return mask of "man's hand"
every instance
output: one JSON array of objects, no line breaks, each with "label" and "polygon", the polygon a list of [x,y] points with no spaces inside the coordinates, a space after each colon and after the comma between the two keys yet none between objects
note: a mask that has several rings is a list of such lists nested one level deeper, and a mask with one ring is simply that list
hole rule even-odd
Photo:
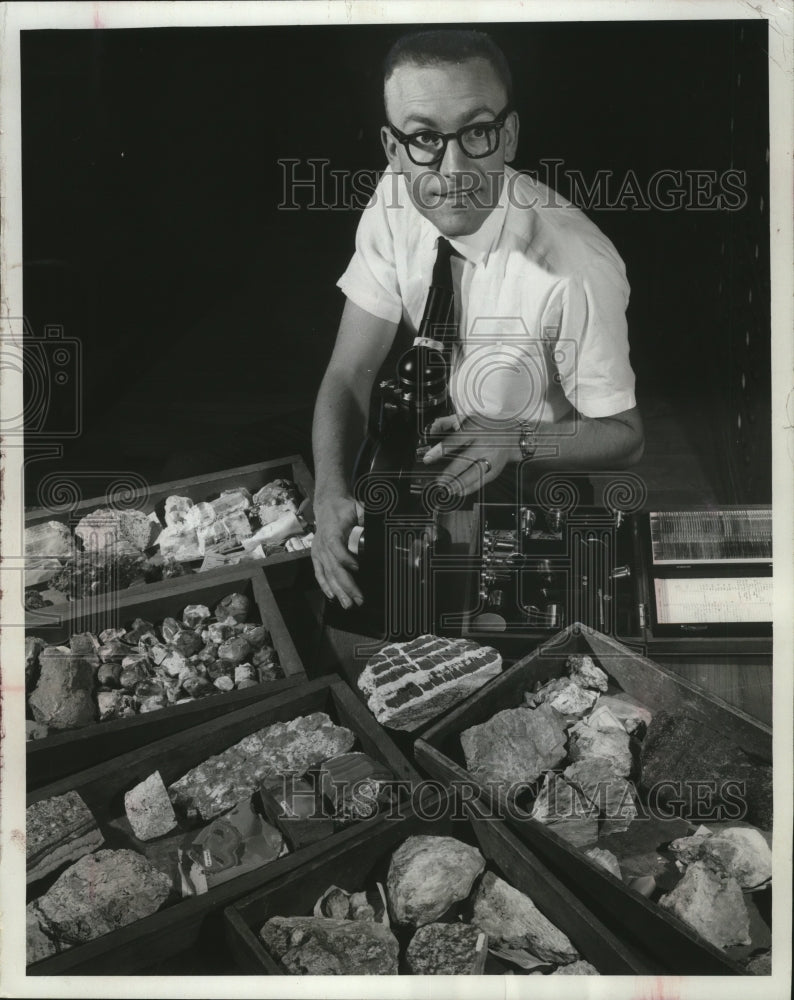
[{"label": "man's hand", "polygon": [[360,523],[358,507],[352,497],[335,496],[322,500],[315,499],[315,515],[316,527],[311,552],[316,578],[325,596],[330,599],[337,598],[345,609],[350,608],[353,601],[360,606],[363,602],[363,596],[351,573],[358,569],[357,561],[347,547],[347,541],[353,528]]},{"label": "man's hand", "polygon": [[[439,418],[426,430],[429,438],[442,436],[440,441],[432,446],[422,459],[425,464],[435,464],[447,458],[448,462],[440,474],[454,476],[456,487],[465,495],[476,491],[498,477],[508,463],[520,459],[520,453],[516,454],[517,444],[510,443],[510,437],[487,430],[474,419],[453,415]],[[518,434],[516,430],[515,438],[517,443]]]}]

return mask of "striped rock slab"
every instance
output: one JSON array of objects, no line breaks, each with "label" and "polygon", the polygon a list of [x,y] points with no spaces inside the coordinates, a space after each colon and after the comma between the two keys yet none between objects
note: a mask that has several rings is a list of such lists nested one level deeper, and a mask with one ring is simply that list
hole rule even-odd
[{"label": "striped rock slab", "polygon": [[500,654],[492,647],[482,646],[470,640],[441,638],[431,635],[422,635],[408,642],[387,644],[369,659],[358,680],[358,686],[367,698],[369,707],[380,724],[411,733],[477,690],[501,672],[502,662]]}]

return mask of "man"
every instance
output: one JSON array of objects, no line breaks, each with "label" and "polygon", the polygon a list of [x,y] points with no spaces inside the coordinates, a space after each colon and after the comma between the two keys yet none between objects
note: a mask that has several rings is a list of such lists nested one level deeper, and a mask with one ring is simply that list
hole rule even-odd
[{"label": "man", "polygon": [[640,459],[644,435],[634,396],[634,376],[629,363],[625,313],[629,292],[623,263],[609,240],[579,211],[540,184],[506,166],[516,155],[519,120],[511,106],[512,84],[504,56],[488,36],[477,32],[445,30],[406,35],[393,46],[384,65],[384,99],[387,122],[380,133],[389,166],[359,224],[355,254],[339,285],[347,298],[334,350],[317,398],[313,434],[316,480],[316,533],[312,551],[316,576],[325,595],[346,607],[364,602],[346,542],[358,519],[349,472],[363,435],[373,381],[390,348],[401,320],[415,331],[419,325],[440,237],[448,239],[456,255],[452,261],[459,343],[450,388],[455,415],[438,421],[431,429],[440,438],[423,461],[456,479],[464,493],[498,483],[519,490],[516,470],[621,468]]}]

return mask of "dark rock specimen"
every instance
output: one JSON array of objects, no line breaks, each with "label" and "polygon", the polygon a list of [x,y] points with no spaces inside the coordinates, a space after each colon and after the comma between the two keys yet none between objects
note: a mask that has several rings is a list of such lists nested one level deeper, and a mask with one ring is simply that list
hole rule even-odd
[{"label": "dark rock specimen", "polygon": [[262,942],[291,975],[396,975],[398,971],[399,942],[385,925],[372,922],[318,917],[282,917],[276,916],[267,921],[260,931]]},{"label": "dark rock specimen", "polygon": [[482,975],[488,950],[488,936],[478,928],[464,923],[434,923],[422,927],[413,935],[406,952],[406,962],[411,973],[418,975]]}]

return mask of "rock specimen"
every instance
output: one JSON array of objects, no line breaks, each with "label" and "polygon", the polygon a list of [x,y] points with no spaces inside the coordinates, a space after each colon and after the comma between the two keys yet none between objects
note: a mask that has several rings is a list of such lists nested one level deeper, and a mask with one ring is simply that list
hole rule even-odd
[{"label": "rock specimen", "polygon": [[290,975],[397,975],[399,943],[386,925],[372,922],[305,916],[287,917],[276,916],[268,920],[260,932],[260,937],[274,958],[278,959]]},{"label": "rock specimen", "polygon": [[625,831],[630,823],[637,815],[637,811],[633,786],[622,777],[616,775],[609,760],[604,757],[587,757],[577,761],[564,770],[564,777],[582,791],[588,800],[597,806],[598,812],[603,821],[602,832],[606,834]]},{"label": "rock specimen", "polygon": [[89,660],[79,655],[74,655],[69,648],[62,646],[52,646],[44,649],[39,656],[40,674],[37,686],[28,699],[28,703],[36,720],[54,729],[60,730],[76,728],[90,724],[96,719],[97,709],[92,697],[94,682],[94,668]]},{"label": "rock specimen", "polygon": [[283,775],[302,775],[311,767],[352,748],[356,736],[349,730],[335,725],[327,714],[319,712],[288,721],[276,723],[248,736],[219,755],[213,756],[188,772],[170,786],[168,791],[174,805],[188,813],[195,811],[205,820],[210,820],[254,792],[260,784],[275,788]]},{"label": "rock specimen", "polygon": [[159,771],[155,771],[143,781],[124,794],[125,811],[135,836],[143,842],[165,835],[175,828],[177,824],[175,813]]},{"label": "rock specimen", "polygon": [[570,729],[569,756],[573,762],[594,758],[603,758],[608,762],[610,769],[615,776],[626,777],[631,773],[632,759],[628,735],[621,725],[619,730],[598,728],[590,725],[590,720],[586,719],[577,723]]},{"label": "rock specimen", "polygon": [[84,856],[64,872],[44,895],[28,904],[28,923],[34,948],[28,960],[33,961],[40,952],[43,936],[49,938],[57,952],[94,939],[156,912],[170,895],[170,879],[151,865],[144,857],[132,850],[104,850]]},{"label": "rock specimen", "polygon": [[566,840],[578,847],[582,847],[595,842],[598,835],[598,808],[586,799],[580,790],[553,772],[548,772],[531,810],[531,818],[547,826]]},{"label": "rock specimen", "polygon": [[417,975],[482,975],[488,950],[488,936],[478,928],[462,923],[433,923],[419,928],[409,943],[406,953],[406,962],[411,973]]},{"label": "rock specimen", "polygon": [[688,867],[682,879],[671,892],[661,897],[659,904],[677,916],[718,948],[750,944],[749,917],[741,889],[734,878],[718,874],[701,861],[696,861]]},{"label": "rock specimen", "polygon": [[381,801],[387,792],[388,783],[394,780],[389,769],[364,753],[352,752],[335,757],[325,762],[320,769],[321,788],[336,819],[366,819],[376,814]]},{"label": "rock specimen", "polygon": [[170,559],[180,562],[192,562],[201,559],[203,555],[203,549],[199,542],[197,531],[184,525],[164,528],[157,538],[157,543],[163,558]]},{"label": "rock specimen", "polygon": [[77,792],[70,791],[65,794],[41,800],[28,807],[26,811],[26,857],[27,879],[29,883],[46,875],[96,849],[102,844],[104,839],[91,812]]},{"label": "rock specimen", "polygon": [[227,596],[218,604],[214,610],[215,617],[221,622],[227,621],[231,618],[238,623],[244,623],[250,607],[250,601],[244,594],[234,593]]},{"label": "rock specimen", "polygon": [[589,962],[583,960],[579,960],[566,965],[561,966],[554,971],[551,975],[600,975],[597,969]]},{"label": "rock specimen", "polygon": [[261,522],[265,525],[277,520],[285,514],[296,511],[301,501],[299,492],[294,483],[284,479],[277,479],[262,487],[252,498],[252,504],[256,509]]},{"label": "rock specimen", "polygon": [[362,920],[388,924],[385,895],[382,886],[378,883],[376,892],[368,894],[364,891],[350,893],[336,886],[329,887],[316,903],[314,909],[314,917],[330,917],[338,919]]},{"label": "rock specimen", "polygon": [[358,680],[359,689],[366,695],[370,709],[380,723],[399,730],[412,731],[474,692],[501,672],[501,657],[495,649],[481,646],[470,640],[441,638],[430,635],[423,635],[406,643],[388,643],[369,659]]},{"label": "rock specimen", "polygon": [[46,648],[47,644],[45,640],[36,636],[27,636],[25,640],[25,683],[26,691],[30,692],[35,686],[38,680],[40,671],[39,658],[42,651]]},{"label": "rock specimen", "polygon": [[583,716],[594,706],[598,698],[598,694],[581,686],[568,678],[555,678],[533,693],[525,696],[526,703],[533,709],[545,701],[563,716]]},{"label": "rock specimen", "polygon": [[26,740],[30,740],[43,739],[48,735],[49,731],[46,726],[41,723],[29,720],[26,720],[25,724],[26,734]]},{"label": "rock specimen", "polygon": [[678,800],[690,801],[692,797],[685,794],[693,782],[709,783],[715,790],[715,795],[701,807],[708,809],[708,815],[702,816],[695,811],[702,805],[696,801],[691,804],[695,814],[687,816],[694,822],[712,819],[715,806],[724,800],[734,811],[740,805],[746,806],[746,815],[739,817],[765,829],[771,825],[772,809],[771,768],[753,761],[723,734],[708,727],[702,721],[683,715],[662,711],[655,716],[641,745],[642,785],[656,796],[658,805],[673,808]]},{"label": "rock specimen", "polygon": [[573,681],[583,687],[605,693],[608,689],[608,675],[594,663],[593,659],[589,655],[573,654],[567,658],[566,666]]},{"label": "rock specimen", "polygon": [[485,868],[485,861],[479,850],[452,837],[419,835],[410,837],[393,854],[387,875],[387,893],[392,914],[397,922],[418,927],[434,922],[454,904],[467,898],[475,881]]},{"label": "rock specimen", "polygon": [[164,517],[166,525],[170,527],[179,527],[185,524],[186,519],[188,512],[193,506],[193,501],[188,497],[173,495],[166,498],[164,508]]},{"label": "rock specimen", "polygon": [[748,963],[746,968],[748,974],[767,976],[771,975],[772,971],[771,951],[766,951],[752,957]]},{"label": "rock specimen", "polygon": [[110,508],[96,510],[83,517],[74,529],[75,535],[81,540],[84,551],[110,551],[120,554],[129,554],[140,553],[150,545],[158,530],[154,522],[143,512],[135,510],[123,510]]},{"label": "rock specimen", "polygon": [[598,700],[596,708],[604,707],[608,708],[614,717],[619,719],[628,733],[633,735],[643,724],[646,728],[651,725],[652,717],[651,712],[637,700],[624,692],[620,692],[613,695],[601,695]]},{"label": "rock specimen", "polygon": [[534,781],[545,771],[556,767],[564,760],[566,736],[563,726],[563,718],[546,703],[534,709],[524,708],[502,710],[485,723],[466,729],[460,736],[468,770],[481,782],[521,783]]},{"label": "rock specimen", "polygon": [[766,839],[760,831],[751,827],[731,827],[712,834],[707,829],[704,834],[679,839],[671,843],[670,850],[685,865],[701,859],[713,870],[734,877],[742,889],[755,888],[772,878],[772,854]]},{"label": "rock specimen", "polygon": [[70,531],[68,526],[56,521],[50,521],[34,525],[25,528],[24,542],[25,550],[25,561],[32,560],[34,566],[39,565],[39,560],[46,558],[53,558],[62,559],[71,557],[73,545]]},{"label": "rock specimen", "polygon": [[598,847],[593,847],[585,852],[586,856],[619,879],[621,879],[621,870],[618,860],[612,852]]},{"label": "rock specimen", "polygon": [[528,897],[491,872],[486,872],[473,898],[472,923],[487,933],[491,948],[514,950],[526,950],[541,959],[560,964],[570,963],[579,958],[579,954],[567,936],[546,918]]}]

